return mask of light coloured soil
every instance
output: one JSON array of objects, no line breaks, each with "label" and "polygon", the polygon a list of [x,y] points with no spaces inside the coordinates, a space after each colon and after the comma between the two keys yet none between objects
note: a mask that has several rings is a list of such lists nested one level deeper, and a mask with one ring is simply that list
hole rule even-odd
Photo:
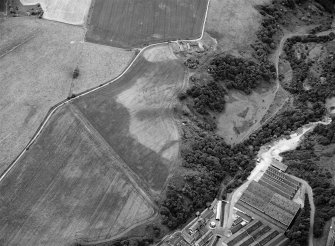
[{"label": "light coloured soil", "polygon": [[37,140],[2,181],[0,185],[1,198],[0,205],[0,240],[3,245],[69,245],[84,235],[87,238],[93,238],[110,237],[118,234],[124,230],[153,216],[154,210],[150,199],[137,184],[129,173],[125,170],[109,147],[74,106],[67,105],[63,107],[55,113]]},{"label": "light coloured soil", "polygon": [[218,41],[219,46],[224,50],[228,50],[242,48],[253,42],[256,32],[260,26],[261,16],[254,7],[256,5],[270,3],[270,0],[211,0],[210,2],[208,15],[205,28],[205,31]]},{"label": "light coloured soil", "polygon": [[[179,135],[177,127],[172,117],[167,117],[171,109],[171,105],[175,99],[177,86],[183,84],[183,77],[179,77],[175,84],[168,83],[164,83],[164,77],[157,79],[158,70],[154,70],[144,76],[137,79],[135,84],[127,90],[124,91],[117,96],[117,101],[126,107],[130,113],[130,123],[129,130],[132,135],[142,144],[154,151],[161,154],[165,158],[173,161],[177,158],[179,149]],[[143,57],[150,62],[164,62],[176,60],[176,57],[168,46],[162,46],[147,50],[143,53]]]},{"label": "light coloured soil", "polygon": [[66,23],[76,25],[83,25],[87,16],[91,4],[91,0],[20,0],[23,5],[29,5],[40,4],[44,12],[43,17],[48,20],[52,20]]},{"label": "light coloured soil", "polygon": [[218,129],[217,133],[224,138],[226,143],[233,144],[241,142],[247,136],[259,127],[262,119],[267,112],[274,99],[275,93],[274,95],[275,86],[268,88],[260,88],[256,91],[253,91],[249,96],[239,91],[231,90],[228,95],[227,99],[224,113],[221,114],[218,120]]},{"label": "light coloured soil", "polygon": [[[79,27],[27,17],[0,19],[0,86],[0,174],[6,168],[17,155],[21,152],[35,132],[50,108],[57,103],[65,99],[69,94],[73,82],[73,91],[77,93],[98,85],[120,74],[122,70],[126,67],[133,57],[133,53],[115,48],[85,43],[81,43],[85,31]],[[72,73],[77,64],[79,65],[80,75],[76,80],[72,81]]]},{"label": "light coloured soil", "polygon": [[139,177],[155,195],[162,191],[171,173],[178,164],[180,137],[177,125],[173,116],[173,107],[177,102],[177,94],[186,84],[185,67],[182,62],[173,53],[169,45],[157,45],[144,51],[136,60],[130,68],[123,76],[107,86],[77,99],[74,102],[94,127],[122,159]]}]

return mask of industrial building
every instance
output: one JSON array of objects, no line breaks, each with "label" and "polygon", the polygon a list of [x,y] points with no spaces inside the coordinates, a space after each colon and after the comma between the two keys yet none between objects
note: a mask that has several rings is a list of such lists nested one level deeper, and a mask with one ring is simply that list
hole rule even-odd
[{"label": "industrial building", "polygon": [[235,205],[236,208],[241,210],[254,217],[265,220],[274,225],[281,231],[285,232],[290,225],[300,208],[300,205],[274,192],[260,182],[252,181],[246,190]]},{"label": "industrial building", "polygon": [[253,220],[244,227],[238,231],[233,233],[229,240],[225,245],[230,246],[252,246],[250,245],[257,246],[278,246],[285,245],[288,241],[284,234],[279,232],[273,228],[268,224],[262,222],[258,220]]}]

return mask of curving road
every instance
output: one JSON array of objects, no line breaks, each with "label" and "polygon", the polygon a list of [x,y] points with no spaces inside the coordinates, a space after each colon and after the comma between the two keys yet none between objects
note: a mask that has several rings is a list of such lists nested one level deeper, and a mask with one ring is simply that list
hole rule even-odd
[{"label": "curving road", "polygon": [[313,234],[314,234],[313,230],[314,224],[315,210],[315,206],[313,196],[313,191],[310,185],[304,180],[294,176],[290,175],[292,178],[300,182],[306,188],[305,193],[307,192],[308,197],[311,209],[310,214],[310,224],[309,233],[309,237],[308,242],[309,240],[309,246],[313,246]]},{"label": "curving road", "polygon": [[76,96],[75,98],[67,99],[57,104],[53,107],[51,109],[47,115],[37,131],[24,149],[7,169],[1,174],[0,179],[0,183],[3,179],[15,165],[18,161],[34,142],[40,134],[55,111],[62,106],[78,98],[86,95],[102,88],[114,82],[120,78],[131,68],[134,63],[146,49],[165,44],[168,44],[172,42],[192,42],[199,41],[203,38],[205,27],[206,20],[207,18],[210,0],[208,0],[202,28],[201,36],[199,38],[191,40],[178,40],[162,42],[154,44],[149,45],[140,49],[138,53],[133,60],[120,75],[113,79],[107,81],[103,83],[98,86],[81,93]]}]

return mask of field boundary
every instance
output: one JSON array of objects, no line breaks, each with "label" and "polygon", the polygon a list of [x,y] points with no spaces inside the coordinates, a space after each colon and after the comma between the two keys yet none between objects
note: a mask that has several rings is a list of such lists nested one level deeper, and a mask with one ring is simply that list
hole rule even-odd
[{"label": "field boundary", "polygon": [[178,40],[162,42],[148,45],[148,46],[141,48],[130,64],[128,65],[120,75],[97,86],[80,93],[74,97],[65,99],[57,104],[50,108],[47,114],[35,133],[24,149],[21,152],[5,170],[0,177],[0,182],[2,181],[15,165],[21,158],[29,149],[29,148],[35,141],[39,136],[53,114],[62,106],[88,94],[103,88],[116,81],[121,78],[125,74],[126,74],[135,62],[144,52],[146,50],[156,46],[164,45],[175,42],[193,42],[200,41],[203,37],[209,8],[210,0],[207,0],[206,12],[204,17],[201,35],[199,38],[191,40]]},{"label": "field boundary", "polygon": [[154,209],[158,209],[157,205],[153,201],[154,199],[150,197],[150,193],[145,191],[150,189],[141,180],[135,172],[128,167],[128,166],[123,160],[106,141],[101,135],[98,131],[89,121],[83,114],[79,108],[75,105],[71,104],[70,103],[69,108],[72,114],[87,128],[89,132],[92,131],[92,136],[94,136],[96,140],[102,144],[104,149],[111,154],[111,158],[115,159],[116,164],[112,164],[118,167],[124,174],[129,180],[140,195],[147,200],[147,201]]}]

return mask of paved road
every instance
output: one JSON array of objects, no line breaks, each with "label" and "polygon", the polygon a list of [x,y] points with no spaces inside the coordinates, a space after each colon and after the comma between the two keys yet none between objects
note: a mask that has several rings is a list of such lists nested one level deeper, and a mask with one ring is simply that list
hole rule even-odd
[{"label": "paved road", "polygon": [[308,197],[311,209],[310,214],[310,220],[309,237],[309,246],[313,246],[313,234],[314,234],[313,230],[315,213],[315,206],[313,196],[313,191],[310,185],[304,180],[294,176],[290,175],[293,178],[301,183],[305,187]]}]

